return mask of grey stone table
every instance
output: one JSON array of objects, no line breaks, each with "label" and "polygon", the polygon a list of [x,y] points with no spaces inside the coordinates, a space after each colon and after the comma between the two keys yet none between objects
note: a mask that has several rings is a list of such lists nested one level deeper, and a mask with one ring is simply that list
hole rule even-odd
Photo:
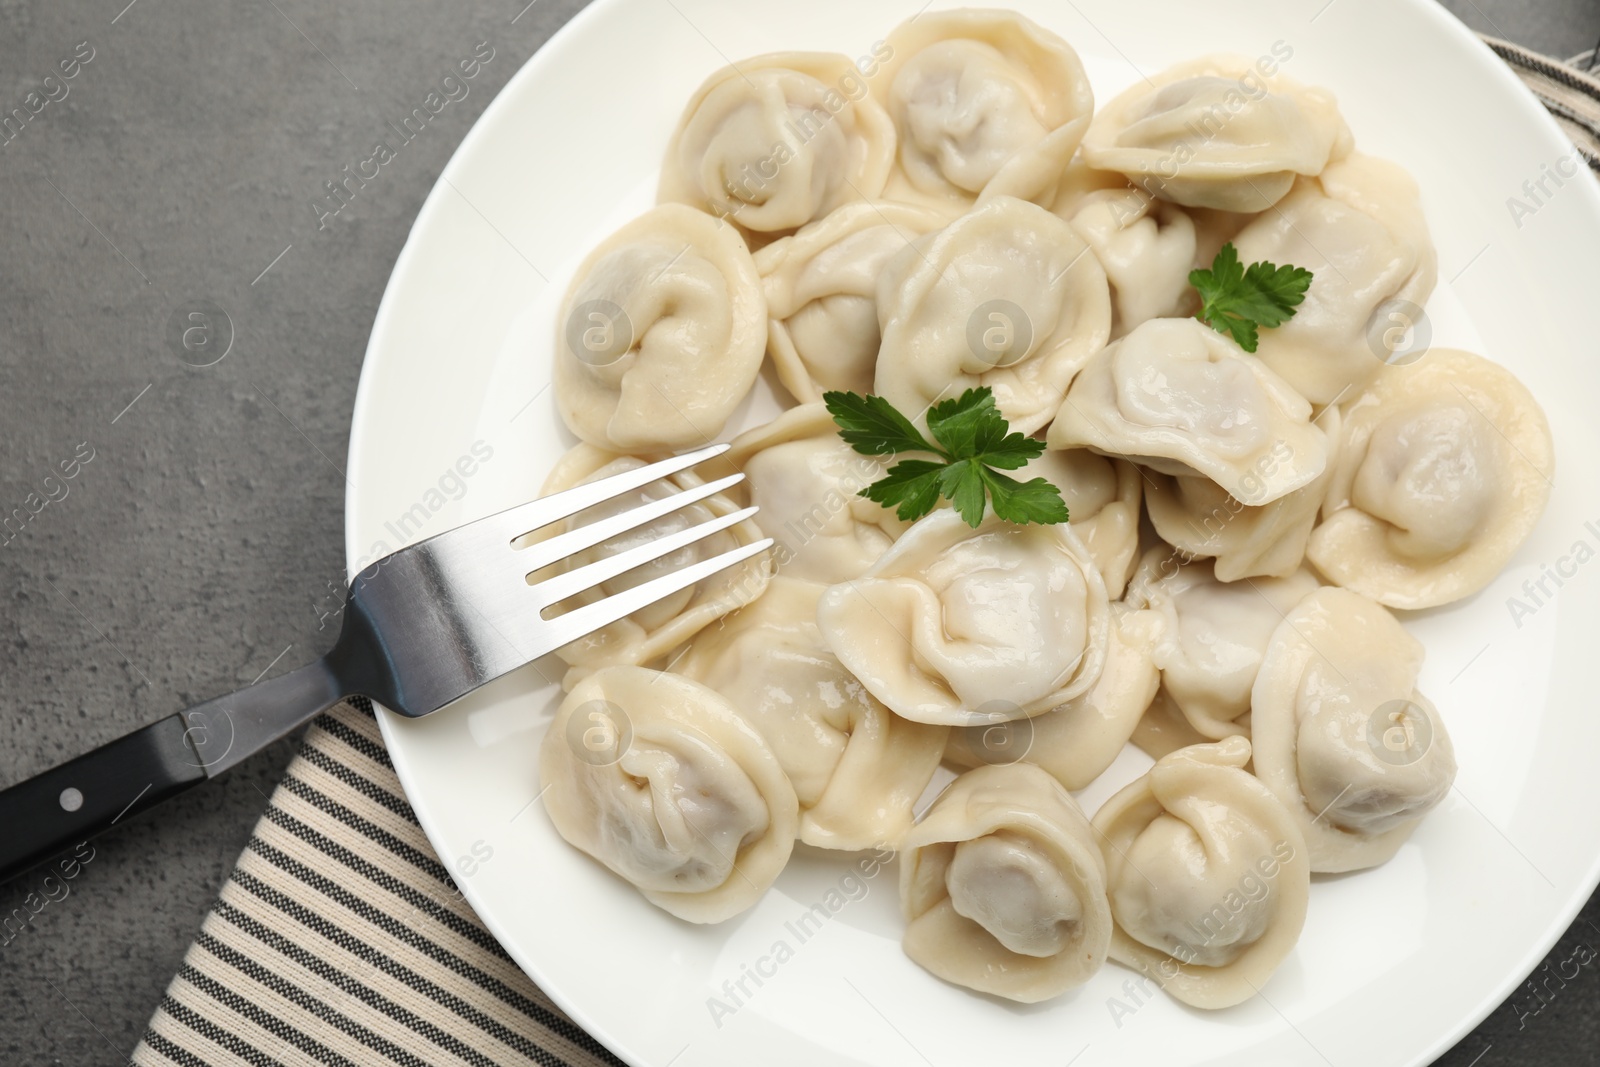
[{"label": "grey stone table", "polygon": [[[38,492],[53,499],[21,529],[0,530],[0,787],[138,726],[325,650],[341,578],[342,472],[352,404],[368,328],[411,221],[450,154],[490,98],[582,0],[387,0],[216,2],[201,0],[0,0],[0,114],[39,90],[49,101],[25,124],[0,138],[0,515]],[[94,843],[93,859],[0,952],[0,1064],[123,1064],[292,752],[285,742],[222,779]],[[1600,1018],[1600,978],[1592,964],[1536,997],[1528,987],[1441,1061],[1448,1065],[1593,1061]],[[481,40],[496,50],[465,98],[449,106],[323,229],[310,204]],[[1447,0],[1470,25],[1563,57],[1589,48],[1600,31],[1594,0]],[[183,313],[208,304],[232,320],[232,353],[213,367],[188,366],[167,339]],[[1574,952],[1600,943],[1600,911],[1593,900],[1541,973],[1571,972]],[[28,880],[0,889],[0,914],[9,914],[34,887]],[[44,482],[62,461],[77,461],[73,479]]]}]

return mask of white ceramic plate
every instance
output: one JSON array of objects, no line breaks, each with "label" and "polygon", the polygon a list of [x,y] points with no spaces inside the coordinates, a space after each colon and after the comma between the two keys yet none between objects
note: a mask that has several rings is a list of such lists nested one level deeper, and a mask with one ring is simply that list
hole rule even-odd
[{"label": "white ceramic plate", "polygon": [[[1170,0],[1012,0],[1017,8],[1064,36],[1084,57],[1100,103],[1144,73],[1210,50],[1258,55],[1282,41],[1294,52],[1282,68],[1294,78],[1334,89],[1362,149],[1400,161],[1418,178],[1440,257],[1440,287],[1429,306],[1434,342],[1477,349],[1514,368],[1548,410],[1562,471],[1549,510],[1532,539],[1490,589],[1466,603],[1406,620],[1429,649],[1422,685],[1447,716],[1460,760],[1458,787],[1390,864],[1375,872],[1317,880],[1302,942],[1255,1001],[1212,1015],[1125,990],[1131,972],[1111,965],[1079,992],[1030,1008],[977,996],[933,979],[901,956],[895,868],[857,882],[838,858],[804,848],[756,909],[717,928],[674,921],[557,837],[536,798],[535,747],[554,705],[558,664],[535,664],[424,722],[379,718],[397,769],[422,823],[472,904],[516,960],[578,1021],[632,1065],[872,1065],[883,1067],[1241,1062],[1372,1067],[1429,1062],[1507,996],[1565,928],[1600,877],[1600,720],[1592,706],[1593,639],[1600,627],[1600,481],[1580,475],[1597,451],[1600,197],[1588,176],[1554,182],[1572,148],[1509,71],[1430,0]],[[659,158],[682,105],[702,78],[731,58],[788,48],[863,53],[916,5],[865,0],[598,0],[536,55],[497,98],[457,153],[418,218],[377,317],[361,381],[352,434],[347,519],[348,565],[531,497],[568,443],[548,388],[556,306],[577,262],[603,235],[650,204]],[[1091,809],[1148,762],[1130,751],[1083,799]],[[1536,612],[1515,618],[1507,604],[1550,569]],[[793,924],[814,905],[843,904],[803,943]],[[715,1019],[708,1000],[744,978],[738,1011]],[[759,397],[745,421],[772,409]],[[779,941],[794,955],[773,965]]]}]

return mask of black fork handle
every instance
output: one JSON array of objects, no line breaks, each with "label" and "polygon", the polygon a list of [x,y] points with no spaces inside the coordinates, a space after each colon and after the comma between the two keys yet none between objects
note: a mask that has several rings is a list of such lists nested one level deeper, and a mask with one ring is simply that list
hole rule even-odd
[{"label": "black fork handle", "polygon": [[99,834],[217,775],[299,726],[346,695],[323,660],[267,681],[204,703],[112,741],[66,763],[0,792],[0,884]]},{"label": "black fork handle", "polygon": [[180,713],[123,737],[0,793],[0,883],[21,874],[78,842],[83,841],[206,780],[206,771],[196,750],[187,738],[188,724]]}]

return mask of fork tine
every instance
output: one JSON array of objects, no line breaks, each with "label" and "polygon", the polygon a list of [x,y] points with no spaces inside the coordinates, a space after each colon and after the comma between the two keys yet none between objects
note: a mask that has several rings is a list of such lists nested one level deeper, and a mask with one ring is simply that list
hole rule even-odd
[{"label": "fork tine", "polygon": [[542,623],[541,635],[552,641],[552,648],[567,644],[722,570],[759,554],[773,545],[771,537],[733,549],[711,558],[691,565]]},{"label": "fork tine", "polygon": [[521,550],[525,554],[517,556],[517,564],[532,573],[579,552],[721,492],[743,480],[744,475],[739,473],[687,490],[673,494],[564,533]]},{"label": "fork tine", "polygon": [[635,546],[625,551],[542,581],[532,586],[541,606],[551,606],[571,596],[737,524],[754,515],[758,509],[749,507]]},{"label": "fork tine", "polygon": [[721,454],[731,446],[721,443],[582,485],[514,507],[483,519],[467,527],[475,530],[484,525],[499,529],[507,541],[536,530],[627,492],[644,486]]}]

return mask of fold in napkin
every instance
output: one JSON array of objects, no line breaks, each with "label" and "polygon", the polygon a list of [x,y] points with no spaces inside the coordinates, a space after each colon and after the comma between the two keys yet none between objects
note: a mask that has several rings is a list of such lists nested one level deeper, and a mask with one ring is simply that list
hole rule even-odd
[{"label": "fold in napkin", "polygon": [[[566,1017],[516,966],[459,895],[417,822],[384,750],[369,702],[355,699],[317,718],[132,1057],[136,1067],[225,1067],[291,1064],[511,1067],[594,1067],[621,1063]],[[1600,80],[1498,38],[1485,38],[1561,123],[1590,167],[1600,170]]]}]

